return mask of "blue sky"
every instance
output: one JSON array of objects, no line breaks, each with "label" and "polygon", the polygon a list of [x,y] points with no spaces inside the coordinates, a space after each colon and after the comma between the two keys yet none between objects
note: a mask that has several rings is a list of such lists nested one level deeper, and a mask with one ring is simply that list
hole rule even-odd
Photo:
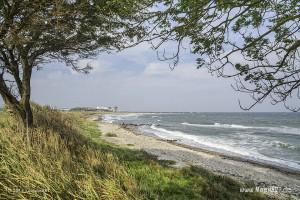
[{"label": "blue sky", "polygon": [[[119,53],[105,54],[101,54],[95,59],[81,61],[80,66],[89,63],[95,68],[88,75],[76,73],[61,63],[52,63],[43,66],[42,70],[34,71],[32,82],[32,100],[38,103],[59,107],[92,106],[118,106],[121,110],[134,111],[171,111],[180,112],[184,111],[191,112],[237,112],[242,111],[237,103],[239,98],[245,106],[251,102],[251,98],[244,94],[234,91],[231,87],[232,79],[224,79],[211,76],[206,69],[196,69],[196,57],[186,50],[182,54],[180,63],[172,72],[169,68],[169,64],[158,60],[156,52],[151,49],[149,44],[145,43],[138,46]],[[286,111],[282,105],[273,106],[268,102],[256,106],[252,111],[268,112],[277,111]],[[168,50],[172,50],[171,46],[167,46]]]}]

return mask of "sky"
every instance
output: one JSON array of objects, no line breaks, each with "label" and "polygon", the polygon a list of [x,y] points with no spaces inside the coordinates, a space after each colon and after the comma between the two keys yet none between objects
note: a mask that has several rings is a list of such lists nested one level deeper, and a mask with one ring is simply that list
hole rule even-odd
[{"label": "sky", "polygon": [[[234,80],[228,79],[218,78],[209,74],[205,68],[201,69],[196,68],[196,57],[186,50],[182,53],[180,62],[174,70],[170,70],[168,62],[160,61],[157,56],[157,52],[151,49],[149,44],[144,43],[132,48],[128,49],[118,53],[102,53],[94,59],[83,60],[78,64],[83,66],[88,63],[94,68],[88,75],[75,72],[61,63],[56,62],[43,65],[41,70],[33,72],[32,83],[32,100],[40,104],[60,108],[67,108],[81,106],[118,106],[120,110],[125,111],[170,112],[242,112],[239,106],[238,100],[241,100],[243,105],[249,105],[252,101],[250,97],[242,93],[234,91],[231,86]],[[282,105],[272,105],[269,101],[258,105],[250,111],[259,112],[279,112],[286,111]],[[167,50],[172,50],[172,46],[169,46]]]}]

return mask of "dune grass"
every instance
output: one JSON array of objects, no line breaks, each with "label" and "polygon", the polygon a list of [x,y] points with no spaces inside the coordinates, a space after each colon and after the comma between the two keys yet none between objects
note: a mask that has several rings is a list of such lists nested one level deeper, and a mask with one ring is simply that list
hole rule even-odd
[{"label": "dune grass", "polygon": [[63,113],[46,107],[34,106],[34,120],[35,128],[29,129],[29,145],[27,140],[26,131],[18,121],[5,112],[0,112],[0,171],[1,175],[0,184],[0,199],[102,199],[106,200],[149,199],[173,200],[212,199],[266,199],[265,195],[258,193],[240,193],[238,188],[247,186],[225,177],[215,175],[203,169],[193,167],[181,169],[175,169],[168,166],[172,161],[159,161],[144,152],[122,148],[106,143],[100,139],[101,132],[99,131],[96,123],[83,119],[86,114],[74,113]]}]

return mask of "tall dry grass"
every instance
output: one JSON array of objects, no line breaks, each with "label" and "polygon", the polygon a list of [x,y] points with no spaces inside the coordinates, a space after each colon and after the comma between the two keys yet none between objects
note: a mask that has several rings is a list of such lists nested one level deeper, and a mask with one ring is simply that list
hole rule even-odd
[{"label": "tall dry grass", "polygon": [[27,142],[26,130],[17,120],[5,113],[1,113],[0,124],[0,172],[1,176],[0,185],[0,199],[113,199],[135,199],[137,187],[134,180],[127,172],[123,166],[119,164],[118,158],[110,153],[95,150],[94,145],[85,137],[79,132],[84,131],[78,124],[83,123],[81,119],[75,115],[65,114],[47,107],[42,107],[35,105],[33,110],[35,127],[29,130],[30,145]]}]

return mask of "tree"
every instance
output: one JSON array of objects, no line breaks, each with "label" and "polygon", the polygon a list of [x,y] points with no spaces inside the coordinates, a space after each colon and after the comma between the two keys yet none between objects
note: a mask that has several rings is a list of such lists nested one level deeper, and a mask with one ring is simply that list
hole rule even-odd
[{"label": "tree", "polygon": [[[192,46],[190,51],[200,56],[197,60],[198,67],[207,67],[211,73],[218,75],[219,77],[234,78],[236,81],[233,87],[238,91],[249,93],[254,100],[253,104],[242,108],[247,110],[270,97],[272,105],[282,101],[287,108],[294,111],[300,111],[300,93],[299,89],[300,83],[300,4],[300,0],[288,0],[284,1],[280,0],[269,1],[255,0],[235,0],[227,1],[219,0],[215,1],[209,0],[186,0],[172,1],[165,1],[165,21],[161,20],[161,28],[156,30],[162,35],[161,40],[154,48],[159,48],[165,41],[174,40],[178,42],[178,48],[176,53],[171,58],[175,60],[175,65],[178,61],[181,47],[184,41],[188,40]],[[297,101],[295,105],[289,103],[290,98]],[[169,57],[163,56],[163,59],[171,59]]]},{"label": "tree", "polygon": [[141,25],[149,19],[150,13],[146,11],[155,2],[150,0],[109,0],[111,1],[100,0],[0,0],[0,93],[6,105],[20,117],[25,125],[29,126],[33,126],[33,118],[30,105],[31,87],[30,81],[33,70],[39,70],[42,64],[56,60],[64,62],[75,70],[86,73],[92,68],[88,65],[83,68],[79,68],[76,64],[79,59],[96,56],[99,52],[114,50],[120,50],[136,43],[145,36],[146,28]]}]

